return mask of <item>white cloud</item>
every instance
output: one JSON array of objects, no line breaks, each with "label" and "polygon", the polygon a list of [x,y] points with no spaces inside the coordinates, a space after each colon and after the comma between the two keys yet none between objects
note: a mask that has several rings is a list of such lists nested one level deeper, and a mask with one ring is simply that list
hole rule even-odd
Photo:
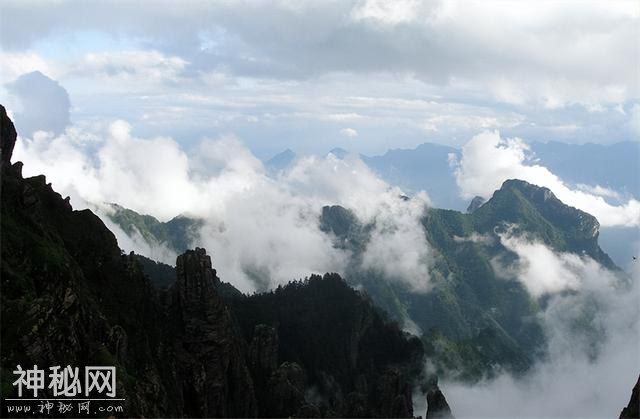
[{"label": "white cloud", "polygon": [[498,234],[501,243],[504,247],[517,255],[519,260],[505,266],[498,258],[492,261],[494,269],[498,275],[509,279],[516,278],[521,281],[531,295],[537,298],[545,294],[554,293],[567,290],[576,290],[580,288],[588,275],[596,274],[604,280],[610,274],[596,262],[587,257],[583,257],[570,253],[556,253],[542,243],[522,236],[513,235],[511,229],[506,232]]},{"label": "white cloud", "polygon": [[610,198],[616,200],[622,200],[621,194],[609,188],[603,187],[599,185],[592,186],[583,184],[577,184],[576,188],[590,194],[595,195],[601,196],[606,198]]},{"label": "white cloud", "polygon": [[50,77],[56,77],[58,72],[54,69],[50,63],[45,60],[42,56],[32,52],[14,52],[0,51],[0,71],[4,83],[15,81],[14,80],[22,74],[38,71]]},{"label": "white cloud", "polygon": [[[115,86],[124,84],[124,88],[137,90],[150,84],[169,83],[178,82],[183,71],[189,63],[185,60],[176,56],[168,56],[156,51],[136,50],[134,51],[122,51],[91,53],[86,54],[76,61],[69,64],[65,70],[66,76],[72,76],[113,83]],[[212,73],[202,73],[203,79],[209,83],[216,79],[215,84],[219,83],[225,79],[218,76],[212,76]]]},{"label": "white cloud", "polygon": [[480,234],[473,232],[470,236],[462,237],[453,235],[453,240],[459,243],[468,242],[485,245],[493,245],[496,240],[492,235],[486,234]]},{"label": "white cloud", "polygon": [[526,5],[500,0],[476,2],[461,1],[375,0],[308,2],[296,3],[266,0],[231,2],[192,1],[188,9],[162,0],[141,7],[119,2],[81,2],[69,0],[34,6],[32,2],[9,1],[3,3],[3,25],[0,39],[4,49],[24,51],[43,39],[60,43],[79,42],[74,39],[89,30],[124,43],[128,49],[133,44],[190,62],[195,74],[223,67],[236,76],[259,78],[289,78],[300,80],[310,76],[340,73],[372,74],[380,72],[413,76],[450,89],[449,94],[463,93],[464,98],[493,98],[507,103],[530,104],[559,108],[576,103],[591,107],[602,103],[638,100],[640,85],[636,76],[639,65],[636,44],[632,41],[640,36],[636,2],[620,0],[613,7],[607,2],[581,1],[565,3],[538,1]]},{"label": "white cloud", "polygon": [[[132,136],[130,125],[124,121],[116,121],[105,127],[97,126],[92,133],[73,127],[58,137],[39,132],[33,139],[23,138],[16,143],[15,160],[24,160],[24,175],[45,173],[58,192],[71,196],[74,207],[101,207],[101,203],[117,203],[127,208],[165,220],[181,214],[202,218],[205,222],[197,242],[212,251],[219,274],[245,292],[265,288],[313,273],[343,270],[349,255],[333,247],[332,238],[319,229],[320,211],[324,205],[341,205],[354,211],[363,223],[375,222],[376,226],[366,254],[365,266],[392,274],[394,279],[425,290],[428,285],[428,246],[419,223],[422,210],[429,200],[423,194],[407,202],[401,198],[402,192],[379,179],[354,155],[341,160],[334,156],[301,158],[288,170],[275,179],[268,176],[261,162],[234,137],[203,141],[189,153],[184,153],[173,139],[162,137],[148,139]],[[121,246],[167,262],[174,256],[163,246],[146,242],[139,234],[129,238],[119,229],[115,229]]]},{"label": "white cloud", "polygon": [[421,6],[425,4],[417,0],[399,0],[391,2],[384,0],[361,0],[355,5],[351,12],[351,17],[357,21],[369,19],[382,24],[393,25],[412,22],[417,18]]},{"label": "white cloud", "polygon": [[437,132],[455,127],[455,129],[469,130],[474,131],[499,128],[499,127],[506,128],[514,127],[523,122],[524,118],[520,115],[472,115],[466,114],[462,111],[454,108],[454,112],[431,116],[425,119],[423,126],[426,131],[431,132]]},{"label": "white cloud", "polygon": [[341,129],[340,132],[343,136],[350,137],[357,137],[358,135],[358,131],[352,128],[343,128],[345,129]]},{"label": "white cloud", "polygon": [[[14,158],[26,162],[25,172],[34,174],[45,173],[51,178],[54,187],[61,192],[82,199],[75,204],[84,206],[84,201],[96,203],[114,202],[143,213],[149,213],[164,219],[188,211],[198,195],[198,191],[190,182],[188,175],[188,158],[173,140],[166,138],[140,139],[130,136],[130,126],[125,121],[116,121],[109,126],[107,130],[94,133],[83,131],[73,127],[58,137],[38,132],[33,139],[23,138],[16,143]],[[94,156],[90,155],[90,148],[98,148]]]},{"label": "white cloud", "polygon": [[611,205],[602,197],[602,193],[594,194],[587,192],[584,187],[577,189],[572,189],[547,168],[531,162],[528,146],[519,138],[503,139],[497,131],[486,131],[475,136],[462,147],[462,155],[455,172],[457,183],[464,198],[470,198],[477,195],[487,198],[507,179],[520,179],[539,186],[547,187],[564,203],[594,215],[603,226],[640,226],[640,202],[632,198],[622,205]]},{"label": "white cloud", "polygon": [[383,273],[385,278],[398,281],[407,285],[413,292],[425,292],[430,289],[429,270],[432,265],[433,259],[432,252],[428,246],[421,220],[428,202],[425,195],[421,194],[404,203],[398,199],[391,201],[389,205],[382,206],[373,221],[374,225],[369,243],[368,242],[362,257],[362,267]]},{"label": "white cloud", "polygon": [[[123,2],[81,2],[70,0],[37,5],[30,2],[3,2],[2,65],[12,78],[35,68],[63,82],[74,99],[73,117],[76,121],[109,118],[141,119],[138,128],[148,136],[169,134],[187,141],[239,131],[247,138],[262,137],[247,143],[258,155],[273,153],[285,148],[316,152],[339,145],[330,133],[341,130],[340,121],[368,138],[356,146],[366,155],[400,147],[414,147],[425,140],[456,144],[478,130],[495,128],[532,139],[559,138],[570,141],[610,142],[634,134],[634,124],[613,111],[618,104],[629,110],[640,96],[638,55],[631,40],[640,36],[637,14],[631,6],[604,7],[598,2],[572,2],[570,6],[542,1],[525,7],[508,2],[376,1],[276,2],[265,0],[234,2],[192,1],[188,9],[163,0],[136,7]],[[172,111],[178,101],[183,111],[179,117]],[[305,123],[309,123],[304,139],[298,134]],[[211,105],[195,100],[196,95],[207,99]]]}]

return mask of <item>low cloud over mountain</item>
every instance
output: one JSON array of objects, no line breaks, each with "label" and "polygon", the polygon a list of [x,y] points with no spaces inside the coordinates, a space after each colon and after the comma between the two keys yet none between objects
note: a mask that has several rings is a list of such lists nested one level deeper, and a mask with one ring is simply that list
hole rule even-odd
[{"label": "low cloud over mountain", "polygon": [[537,185],[550,188],[563,202],[593,214],[603,226],[640,226],[640,201],[632,198],[615,205],[609,203],[604,199],[611,196],[610,190],[598,187],[573,189],[548,169],[528,159],[529,147],[520,139],[503,139],[497,131],[487,131],[475,136],[462,147],[462,154],[459,160],[454,158],[453,163],[456,167],[456,181],[463,195],[469,198],[477,195],[487,197],[506,179],[515,178],[521,179]]}]

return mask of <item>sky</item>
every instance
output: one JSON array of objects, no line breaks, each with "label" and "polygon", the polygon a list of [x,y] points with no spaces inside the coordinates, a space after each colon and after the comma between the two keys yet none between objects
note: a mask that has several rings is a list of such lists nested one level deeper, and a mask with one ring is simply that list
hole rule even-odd
[{"label": "sky", "polygon": [[259,158],[267,158],[287,148],[303,153],[323,153],[337,146],[367,154],[379,154],[391,148],[409,148],[428,141],[460,146],[481,131],[498,129],[506,137],[518,136],[526,140],[607,143],[638,139],[640,132],[640,3],[636,1],[419,1],[413,0],[233,1],[210,2],[190,0],[184,2],[60,1],[4,0],[0,6],[0,99],[13,113],[20,132],[35,130],[27,114],[20,117],[21,109],[34,105],[29,93],[37,83],[20,77],[37,70],[53,82],[39,112],[50,119],[46,128],[55,132],[62,125],[90,126],[122,118],[131,124],[133,134],[142,137],[169,136],[188,150],[202,139],[234,134]]}]

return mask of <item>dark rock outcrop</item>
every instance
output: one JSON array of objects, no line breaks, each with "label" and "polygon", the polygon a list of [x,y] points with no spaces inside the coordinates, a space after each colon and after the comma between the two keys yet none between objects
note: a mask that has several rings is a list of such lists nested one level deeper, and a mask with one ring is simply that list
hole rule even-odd
[{"label": "dark rock outcrop", "polygon": [[175,332],[179,369],[182,374],[178,381],[184,397],[184,412],[186,416],[201,417],[251,417],[256,415],[257,411],[252,380],[245,361],[245,345],[241,337],[237,334],[229,311],[222,297],[216,292],[215,287],[221,283],[212,267],[211,260],[204,249],[196,248],[178,256],[176,265],[177,281],[173,289],[173,304],[172,313],[176,319],[177,328]]},{"label": "dark rock outcrop", "polygon": [[448,404],[445,397],[439,388],[437,386],[433,389],[427,393],[427,407],[426,418],[431,418],[454,419],[454,417]]},{"label": "dark rock outcrop", "polygon": [[16,130],[14,124],[8,116],[4,106],[0,104],[0,167],[11,164],[10,163],[17,136]]},{"label": "dark rock outcrop", "polygon": [[640,375],[632,391],[631,397],[629,402],[627,406],[623,409],[620,415],[621,419],[633,418],[634,419],[640,418]]}]

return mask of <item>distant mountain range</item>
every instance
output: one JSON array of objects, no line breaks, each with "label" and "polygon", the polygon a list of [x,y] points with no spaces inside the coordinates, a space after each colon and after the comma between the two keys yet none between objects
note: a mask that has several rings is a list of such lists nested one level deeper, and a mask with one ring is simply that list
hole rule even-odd
[{"label": "distant mountain range", "polygon": [[[557,142],[534,142],[529,145],[538,160],[537,163],[545,166],[569,184],[598,185],[609,188],[624,195],[628,194],[640,200],[640,143],[628,141],[610,145],[594,144],[569,144]],[[460,197],[453,169],[449,164],[450,155],[460,158],[460,150],[449,146],[431,143],[424,143],[413,149],[392,149],[379,156],[358,155],[371,169],[389,184],[398,186],[406,193],[411,195],[421,190],[426,191],[435,207],[464,211],[471,202]],[[622,227],[603,229],[601,244],[618,264],[629,269],[632,258],[640,249],[640,229]],[[281,172],[294,163],[298,156],[293,151],[288,149],[265,162],[265,166],[271,175]],[[335,149],[330,152],[339,158],[344,158],[349,152],[343,149]]]},{"label": "distant mountain range", "polygon": [[[570,144],[553,142],[534,142],[529,145],[538,162],[570,184],[599,185],[640,199],[640,142],[622,142],[610,145],[596,144]],[[449,209],[464,210],[470,202],[460,198],[454,175],[454,170],[449,164],[450,155],[460,158],[460,150],[449,146],[432,143],[424,143],[413,149],[392,149],[379,156],[358,155],[362,160],[375,172],[390,184],[401,187],[406,193],[412,194],[425,189],[436,207]],[[288,149],[265,161],[265,166],[273,174],[288,168],[298,157],[294,151]],[[343,149],[334,149],[329,152],[340,158],[344,158],[349,152]]]}]

